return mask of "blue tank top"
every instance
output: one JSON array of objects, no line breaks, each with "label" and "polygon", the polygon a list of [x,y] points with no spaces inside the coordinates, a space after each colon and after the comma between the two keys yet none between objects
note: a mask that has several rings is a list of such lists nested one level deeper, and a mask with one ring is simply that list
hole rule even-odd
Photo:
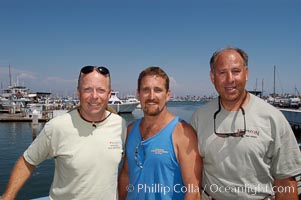
[{"label": "blue tank top", "polygon": [[142,140],[139,127],[141,120],[140,118],[135,122],[126,142],[126,154],[128,162],[129,182],[127,200],[177,200],[184,199],[185,191],[179,164],[176,158],[172,137],[173,130],[181,119],[176,117],[157,134],[145,140]]}]

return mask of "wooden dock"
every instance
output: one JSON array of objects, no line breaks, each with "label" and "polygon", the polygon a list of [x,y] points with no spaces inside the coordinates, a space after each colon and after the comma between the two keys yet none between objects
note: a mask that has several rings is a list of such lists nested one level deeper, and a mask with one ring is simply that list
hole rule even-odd
[{"label": "wooden dock", "polygon": [[[32,122],[32,118],[22,116],[22,114],[20,113],[13,114],[5,113],[0,113],[0,122]],[[49,121],[50,118],[39,118],[38,121],[41,122],[45,122]]]}]

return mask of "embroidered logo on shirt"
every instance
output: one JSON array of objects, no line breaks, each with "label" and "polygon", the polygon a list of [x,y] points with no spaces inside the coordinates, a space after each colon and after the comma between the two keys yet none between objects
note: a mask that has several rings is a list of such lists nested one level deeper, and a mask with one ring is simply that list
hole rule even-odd
[{"label": "embroidered logo on shirt", "polygon": [[[260,131],[258,130],[252,129],[248,129],[247,131],[246,129],[246,135],[245,133],[244,137],[256,138],[260,135]],[[244,130],[240,129],[238,130],[242,131]]]},{"label": "embroidered logo on shirt", "polygon": [[108,149],[121,149],[121,142],[115,142],[111,141],[110,140]]},{"label": "embroidered logo on shirt", "polygon": [[249,130],[245,131],[249,134],[246,135],[249,137],[256,138],[260,135],[260,131],[258,130]]},{"label": "embroidered logo on shirt", "polygon": [[163,149],[158,149],[160,148],[156,149],[154,149],[150,151],[156,154],[166,154],[169,152]]}]

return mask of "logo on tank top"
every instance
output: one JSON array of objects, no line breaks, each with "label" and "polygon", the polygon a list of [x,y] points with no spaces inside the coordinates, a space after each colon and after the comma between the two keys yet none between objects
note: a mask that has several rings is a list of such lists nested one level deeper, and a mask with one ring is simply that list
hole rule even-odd
[{"label": "logo on tank top", "polygon": [[159,154],[168,154],[169,152],[163,149],[158,148],[156,149],[151,150],[152,153]]}]

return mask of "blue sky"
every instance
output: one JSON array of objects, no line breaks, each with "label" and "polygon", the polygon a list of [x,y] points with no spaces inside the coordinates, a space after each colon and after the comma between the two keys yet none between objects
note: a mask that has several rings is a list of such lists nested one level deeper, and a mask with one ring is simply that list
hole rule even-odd
[{"label": "blue sky", "polygon": [[173,95],[195,95],[200,96],[217,94],[209,79],[209,60],[213,52],[218,49],[230,45],[237,46],[247,51],[249,55],[249,79],[247,85],[247,90],[262,90],[262,81],[265,94],[273,92],[273,67],[276,66],[276,93],[294,93],[296,88],[301,91],[300,65],[301,45],[301,0],[295,0],[183,0],[110,0],[105,1],[87,0],[0,0],[0,79],[2,87],[6,87],[9,82],[7,66],[11,66],[13,81],[18,80],[20,85],[25,85],[33,91],[43,91],[61,95],[68,95],[75,94],[78,74],[81,67],[87,65],[103,65],[108,67],[111,72],[113,89],[120,91],[120,95],[134,94],[137,87],[136,83],[139,73],[148,66],[160,66],[168,73],[171,79],[171,87]]}]

